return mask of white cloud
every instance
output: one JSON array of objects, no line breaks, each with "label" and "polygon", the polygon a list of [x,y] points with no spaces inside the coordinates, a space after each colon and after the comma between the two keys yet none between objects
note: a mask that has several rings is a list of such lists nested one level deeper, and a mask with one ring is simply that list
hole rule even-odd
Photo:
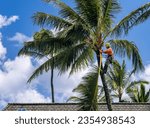
[{"label": "white cloud", "polygon": [[131,80],[135,81],[136,80],[145,80],[149,82],[150,82],[150,64],[146,65],[145,66],[145,70],[141,72],[137,73],[139,74],[132,75]]},{"label": "white cloud", "polygon": [[2,33],[0,31],[0,60],[3,60],[4,59],[7,52],[6,48],[3,46],[2,41]]},{"label": "white cloud", "polygon": [[32,58],[26,57],[17,57],[13,60],[7,60],[4,64],[0,69],[0,106],[1,108],[5,106],[8,102],[23,102],[27,103],[36,102],[50,102],[50,98],[46,97],[36,90],[36,86],[38,82],[36,79],[31,85],[30,83],[30,85],[26,83],[30,75],[31,75],[35,68],[32,64],[31,59]]},{"label": "white cloud", "polygon": [[17,32],[14,36],[8,39],[8,40],[17,42],[21,44],[27,41],[32,41],[34,39],[31,37],[29,37],[21,33]]},{"label": "white cloud", "polygon": [[8,18],[9,17],[0,15],[0,28],[5,27],[3,26],[7,26],[19,19],[19,17],[17,16],[12,16]]},{"label": "white cloud", "polygon": [[26,81],[28,77],[33,70],[34,68],[29,57],[17,57],[13,60],[8,60],[5,62],[4,63],[2,67],[3,70],[0,70],[0,90],[4,89],[4,90],[8,89],[6,90],[11,90],[21,86],[23,87],[23,83],[25,86],[26,82]]},{"label": "white cloud", "polygon": [[24,92],[20,92],[15,96],[14,100],[15,98],[15,102],[22,103],[38,103],[51,102],[50,98],[46,98],[38,92],[35,90],[31,89],[27,89],[27,90],[22,91]]},{"label": "white cloud", "polygon": [[[150,83],[150,64],[149,64],[145,66],[145,71],[142,73],[138,74],[137,78],[141,78],[140,79],[148,81]],[[145,86],[147,87],[145,88],[150,89],[150,84],[148,85]]]},{"label": "white cloud", "polygon": [[0,100],[0,108],[2,108],[6,106],[8,102],[11,103],[44,103],[51,102],[50,98],[49,97],[45,98],[44,96],[34,89],[25,89],[27,90],[23,90],[13,93],[15,92],[10,92],[6,94],[8,95],[0,95],[1,99]]}]

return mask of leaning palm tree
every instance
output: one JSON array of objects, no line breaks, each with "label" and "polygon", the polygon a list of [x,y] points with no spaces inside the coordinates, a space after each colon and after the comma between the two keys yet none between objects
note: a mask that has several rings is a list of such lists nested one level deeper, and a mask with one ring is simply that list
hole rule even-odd
[{"label": "leaning palm tree", "polygon": [[111,94],[113,98],[118,98],[120,103],[121,102],[125,101],[128,99],[123,99],[123,94],[127,92],[125,91],[130,87],[132,86],[133,87],[139,84],[147,84],[148,82],[144,80],[134,81],[132,81],[131,76],[134,74],[135,70],[130,71],[132,72],[127,72],[126,67],[125,61],[123,59],[123,63],[120,65],[118,61],[115,61],[114,60],[113,65],[109,70],[106,76],[106,81],[109,86],[110,90],[111,90]]},{"label": "leaning palm tree", "polygon": [[[102,73],[103,69],[102,59],[101,55],[99,51],[103,48],[104,44],[108,42],[110,43],[114,51],[114,53],[119,55],[123,57],[127,55],[128,58],[132,60],[132,63],[135,69],[136,70],[143,69],[143,66],[141,58],[139,54],[138,49],[135,44],[131,41],[125,40],[121,40],[123,39],[118,40],[111,38],[110,35],[114,33],[119,34],[114,32],[120,29],[120,28],[117,29],[114,23],[115,16],[121,9],[120,5],[118,0],[75,0],[75,7],[73,8],[67,5],[63,2],[59,0],[44,0],[45,2],[50,3],[54,3],[59,9],[59,15],[61,16],[56,16],[42,12],[38,12],[34,14],[33,19],[34,23],[40,26],[50,26],[58,30],[57,36],[43,43],[38,48],[39,51],[44,49],[48,47],[51,48],[53,43],[54,49],[57,51],[53,57],[55,59],[55,63],[54,68],[59,69],[60,73],[62,73],[70,69],[71,69],[70,74],[71,74],[80,70],[87,67],[94,59],[94,55],[96,55],[97,65],[101,70],[100,75],[104,89],[108,110],[112,110],[112,108],[108,88],[105,79],[105,75]],[[42,65],[33,74],[31,78],[34,78],[43,73],[43,71],[48,71],[52,64],[52,57]],[[32,48],[34,44],[31,43],[25,46],[28,47]],[[23,51],[26,49],[24,48],[21,50]]]},{"label": "leaning palm tree", "polygon": [[[55,101],[54,94],[54,86],[53,82],[54,72],[54,61],[53,54],[52,52],[49,56],[49,50],[51,50],[47,48],[43,50],[41,50],[39,51],[37,47],[39,47],[39,43],[41,43],[48,40],[49,38],[53,38],[54,36],[52,32],[48,30],[43,29],[39,32],[36,32],[33,37],[34,37],[34,40],[29,42],[25,42],[24,45],[24,51],[23,49],[21,50],[20,51],[18,55],[26,55],[31,56],[38,59],[46,58],[48,60],[50,59],[50,55],[52,59],[53,57],[53,61],[51,67],[51,80],[50,78],[51,91],[52,103],[56,102]],[[32,44],[30,43],[34,44],[33,47],[30,47],[26,48],[28,44]],[[28,81],[29,84],[32,80],[33,80],[31,76]],[[38,70],[38,69],[39,68],[35,69]]]},{"label": "leaning palm tree", "polygon": [[[150,88],[146,93],[146,90],[145,85],[142,83],[140,83],[140,87],[131,85],[131,86],[128,87],[127,92],[127,93],[132,101],[133,102],[148,102],[150,99]],[[149,82],[145,83],[145,84],[149,84]]]}]

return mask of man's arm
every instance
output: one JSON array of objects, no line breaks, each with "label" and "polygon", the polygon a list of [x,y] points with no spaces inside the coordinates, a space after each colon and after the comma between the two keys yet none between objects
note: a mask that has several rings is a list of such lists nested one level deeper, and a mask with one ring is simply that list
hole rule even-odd
[{"label": "man's arm", "polygon": [[113,51],[110,49],[105,49],[107,50],[103,51],[103,53],[107,54]]}]

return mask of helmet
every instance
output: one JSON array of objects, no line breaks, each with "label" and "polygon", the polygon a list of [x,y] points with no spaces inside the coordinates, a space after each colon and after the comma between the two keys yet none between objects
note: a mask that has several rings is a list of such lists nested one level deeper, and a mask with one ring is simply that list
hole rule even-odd
[{"label": "helmet", "polygon": [[105,45],[106,48],[109,48],[110,46],[109,42],[108,44],[107,42]]}]

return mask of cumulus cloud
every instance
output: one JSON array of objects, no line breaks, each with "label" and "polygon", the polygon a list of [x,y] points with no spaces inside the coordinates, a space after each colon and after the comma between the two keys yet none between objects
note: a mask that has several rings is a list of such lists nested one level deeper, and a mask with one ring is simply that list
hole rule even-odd
[{"label": "cumulus cloud", "polygon": [[26,83],[30,75],[31,75],[35,68],[32,63],[31,60],[31,58],[27,57],[17,57],[13,60],[7,60],[1,68],[0,71],[0,108],[4,107],[8,102],[17,102],[21,103],[26,102],[24,103],[42,102],[50,102],[50,98],[48,97],[46,97],[36,90],[36,86],[38,82],[36,80],[30,84],[30,85]]},{"label": "cumulus cloud", "polygon": [[15,100],[16,102],[23,103],[27,103],[25,102],[32,103],[38,103],[51,102],[50,98],[49,97],[45,98],[45,97],[35,90],[31,89],[26,89],[28,90],[24,90],[23,92],[20,92],[16,95]]},{"label": "cumulus cloud", "polygon": [[32,41],[34,39],[31,37],[29,37],[21,33],[17,32],[14,36],[8,39],[8,40],[17,42],[21,44],[28,41]]},{"label": "cumulus cloud", "polygon": [[3,26],[7,26],[19,19],[19,17],[17,16],[12,16],[8,18],[9,17],[0,15],[0,28],[5,27]]},{"label": "cumulus cloud", "polygon": [[3,60],[4,59],[7,52],[6,48],[3,46],[2,41],[2,33],[0,31],[0,60]]},{"label": "cumulus cloud", "polygon": [[145,67],[145,71],[143,75],[140,76],[144,79],[145,79],[150,82],[150,64],[146,66]]},{"label": "cumulus cloud", "polygon": [[4,63],[2,67],[2,70],[0,70],[0,89],[2,92],[2,89],[7,90],[11,90],[17,88],[15,87],[20,87],[20,84],[22,84],[21,86],[23,87],[23,83],[26,84],[27,77],[29,76],[31,72],[34,68],[29,57],[17,57],[13,60],[9,60],[9,59],[5,62]]},{"label": "cumulus cloud", "polygon": [[6,106],[8,102],[9,103],[44,103],[51,102],[50,98],[48,96],[47,98],[45,97],[36,90],[34,89],[25,89],[27,90],[23,90],[16,92],[18,93],[15,93],[11,92],[6,94],[8,95],[1,95],[0,104],[0,108],[2,108]]},{"label": "cumulus cloud", "polygon": [[[140,79],[148,81],[150,83],[150,64],[149,64],[145,66],[145,71],[144,72],[139,74],[136,76],[135,77],[136,79]],[[150,89],[150,84],[148,85],[145,86],[147,87],[145,88]]]}]

